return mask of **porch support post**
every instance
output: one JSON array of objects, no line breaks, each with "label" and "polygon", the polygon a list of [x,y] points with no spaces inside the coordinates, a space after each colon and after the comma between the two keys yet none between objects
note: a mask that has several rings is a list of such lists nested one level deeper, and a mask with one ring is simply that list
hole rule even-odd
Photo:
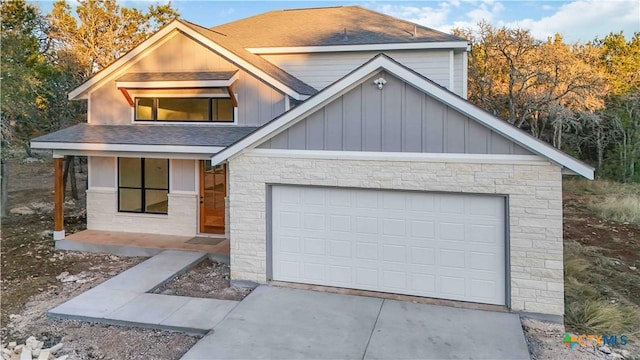
[{"label": "porch support post", "polygon": [[54,240],[62,240],[65,238],[64,221],[64,204],[63,181],[63,162],[64,158],[62,155],[54,155],[53,163],[54,161],[54,229],[53,236]]}]

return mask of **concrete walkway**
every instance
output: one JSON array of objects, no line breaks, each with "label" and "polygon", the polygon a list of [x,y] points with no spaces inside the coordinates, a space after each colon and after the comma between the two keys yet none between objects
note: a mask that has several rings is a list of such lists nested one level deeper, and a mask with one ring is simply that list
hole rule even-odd
[{"label": "concrete walkway", "polygon": [[84,320],[105,323],[181,331],[192,333],[206,333],[222,320],[239,302],[235,301],[209,299],[153,294],[147,293],[169,281],[179,274],[186,271],[205,258],[207,254],[199,252],[167,250],[116,276],[49,311],[49,317]]},{"label": "concrete walkway", "polygon": [[234,309],[214,329],[183,356],[182,360],[207,359],[457,359],[530,359],[518,314],[455,308],[365,297],[265,286],[259,286]]}]

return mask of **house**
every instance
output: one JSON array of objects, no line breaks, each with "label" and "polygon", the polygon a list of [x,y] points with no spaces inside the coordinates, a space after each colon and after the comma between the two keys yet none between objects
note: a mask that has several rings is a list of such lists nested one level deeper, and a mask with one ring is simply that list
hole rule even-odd
[{"label": "house", "polygon": [[562,173],[593,178],[593,168],[536,139],[466,101],[468,42],[463,39],[355,6],[274,11],[209,29],[181,20],[174,21],[70,93],[69,98],[88,100],[88,121],[32,140],[32,148],[53,150],[57,188],[55,241],[64,239],[61,185],[61,156],[81,155],[88,156],[87,227],[93,230],[185,235],[213,233],[229,239],[232,280],[236,281],[301,283],[496,305],[512,311],[563,315]]}]

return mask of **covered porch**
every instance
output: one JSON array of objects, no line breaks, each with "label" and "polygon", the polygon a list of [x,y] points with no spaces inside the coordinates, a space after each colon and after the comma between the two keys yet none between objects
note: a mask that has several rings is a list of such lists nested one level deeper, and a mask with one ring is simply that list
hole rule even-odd
[{"label": "covered porch", "polygon": [[229,239],[223,236],[184,236],[112,231],[90,230],[85,230],[72,234],[68,234],[65,238],[56,242],[56,248],[67,250],[109,253],[124,256],[152,256],[166,250],[188,250],[208,253],[215,260],[228,263],[230,250]]},{"label": "covered porch", "polygon": [[[229,256],[228,230],[226,165],[211,166],[210,158],[217,152],[255,129],[251,127],[236,127],[185,125],[98,125],[81,124],[32,140],[32,148],[54,150],[54,238],[57,248],[69,250],[95,251],[134,256],[150,256],[164,249],[192,250]],[[67,155],[88,156],[87,230],[66,236],[64,227],[63,158]]]}]

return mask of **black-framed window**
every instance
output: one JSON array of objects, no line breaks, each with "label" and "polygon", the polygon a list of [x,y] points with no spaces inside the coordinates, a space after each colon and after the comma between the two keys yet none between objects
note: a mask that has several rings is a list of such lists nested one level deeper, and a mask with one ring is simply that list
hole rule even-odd
[{"label": "black-framed window", "polygon": [[140,97],[135,99],[135,121],[142,121],[190,122],[233,122],[235,115],[234,107],[231,99],[223,97],[210,98],[202,97],[185,98],[145,97]]},{"label": "black-framed window", "polygon": [[126,158],[122,157],[118,159],[118,212],[125,212],[161,214],[168,214],[169,170],[169,159],[137,158]]}]

